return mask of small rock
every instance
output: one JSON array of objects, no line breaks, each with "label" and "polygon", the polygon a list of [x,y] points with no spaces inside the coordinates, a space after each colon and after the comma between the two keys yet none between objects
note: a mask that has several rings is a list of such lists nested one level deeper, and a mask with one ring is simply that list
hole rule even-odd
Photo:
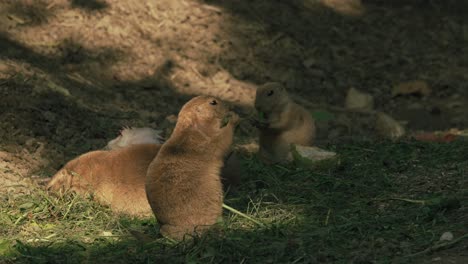
[{"label": "small rock", "polygon": [[327,170],[336,168],[340,164],[340,160],[338,155],[334,152],[321,149],[317,147],[313,147],[297,145],[291,145],[291,151],[293,160],[297,165],[306,167],[312,169],[323,169]]},{"label": "small rock", "polygon": [[109,237],[113,236],[112,232],[110,231],[103,231],[101,235],[105,237]]},{"label": "small rock", "polygon": [[394,140],[401,138],[405,133],[405,131],[404,127],[391,117],[385,113],[379,112],[377,115],[376,123],[375,128],[378,134],[382,137]]},{"label": "small rock", "polygon": [[410,81],[401,83],[395,86],[392,91],[392,96],[395,97],[401,95],[411,95],[428,96],[431,92],[431,90],[426,82],[422,80],[413,80],[415,81]]},{"label": "small rock", "polygon": [[372,110],[374,106],[374,100],[372,96],[372,95],[362,92],[354,88],[350,88],[348,91],[345,103],[345,107],[348,109],[359,110]]},{"label": "small rock", "polygon": [[451,232],[444,232],[441,236],[439,240],[440,241],[449,241],[453,240],[454,236]]}]

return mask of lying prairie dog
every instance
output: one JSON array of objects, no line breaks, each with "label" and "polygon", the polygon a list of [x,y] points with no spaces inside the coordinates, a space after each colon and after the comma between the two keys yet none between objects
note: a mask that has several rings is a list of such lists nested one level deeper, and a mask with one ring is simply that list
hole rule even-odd
[{"label": "lying prairie dog", "polygon": [[[110,141],[105,148],[110,151],[101,150],[88,152],[70,161],[49,180],[47,189],[54,192],[75,192],[82,195],[93,195],[96,201],[104,205],[108,205],[115,212],[138,217],[151,217],[153,213],[147,199],[145,189],[146,171],[150,163],[156,156],[163,141],[159,130],[148,128],[124,128],[118,137]],[[229,187],[235,188],[240,183],[240,164],[236,153],[228,156],[222,171],[222,182],[225,189]]]},{"label": "lying prairie dog", "polygon": [[99,203],[110,206],[113,211],[139,217],[150,217],[152,212],[146,197],[145,188],[145,181],[147,169],[150,163],[159,151],[161,145],[157,144],[137,144],[111,151],[98,150],[89,152],[74,159],[69,162],[53,176],[46,188],[56,192],[62,192],[72,191],[84,195],[91,194]]},{"label": "lying prairie dog", "polygon": [[195,235],[200,234],[215,223],[222,213],[223,195],[220,173],[223,166],[223,161],[229,150],[233,140],[234,129],[239,121],[237,114],[231,112],[224,102],[214,97],[208,96],[197,96],[186,103],[180,111],[178,120],[171,136],[163,145],[157,156],[149,166],[147,174],[146,191],[150,205],[161,227],[160,231],[162,235],[178,240],[183,239],[185,235]]},{"label": "lying prairie dog", "polygon": [[304,108],[293,101],[289,96],[284,86],[279,83],[269,82],[257,88],[255,102],[255,108],[258,112],[260,118],[258,126],[259,132],[259,158],[266,163],[283,163],[291,160],[290,144],[295,144],[307,146],[312,145],[316,133],[315,122],[310,113]]}]

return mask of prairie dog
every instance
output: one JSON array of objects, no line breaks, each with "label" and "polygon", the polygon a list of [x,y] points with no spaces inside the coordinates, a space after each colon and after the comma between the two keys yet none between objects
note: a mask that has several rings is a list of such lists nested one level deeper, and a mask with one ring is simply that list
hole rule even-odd
[{"label": "prairie dog", "polygon": [[304,108],[293,101],[289,96],[284,86],[279,83],[269,82],[257,88],[255,102],[255,108],[258,112],[260,117],[259,133],[259,155],[260,159],[267,163],[275,163],[287,161],[291,159],[290,148],[291,143],[300,145],[311,146],[315,136],[315,122],[310,113]]},{"label": "prairie dog", "polygon": [[146,191],[150,205],[161,227],[160,231],[162,235],[179,240],[183,239],[186,234],[191,235],[199,234],[215,223],[222,213],[223,193],[221,184],[220,173],[224,160],[233,140],[234,129],[240,118],[226,106],[224,102],[214,97],[208,96],[197,96],[186,103],[179,112],[179,117],[173,132],[169,139],[164,143],[155,159],[150,164],[147,172]]},{"label": "prairie dog", "polygon": [[113,211],[140,217],[150,217],[152,212],[146,197],[145,188],[145,181],[147,168],[160,149],[160,145],[156,144],[138,144],[111,151],[106,151],[102,150],[89,152],[78,157],[70,161],[52,177],[51,181],[47,184],[47,189],[57,192],[73,191],[81,195],[92,194],[99,203],[110,206]]}]

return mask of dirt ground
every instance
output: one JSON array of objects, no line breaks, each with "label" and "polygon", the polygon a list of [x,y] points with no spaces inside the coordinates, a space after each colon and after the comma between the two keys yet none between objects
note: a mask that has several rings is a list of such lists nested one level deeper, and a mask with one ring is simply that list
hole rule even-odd
[{"label": "dirt ground", "polygon": [[[347,91],[351,86],[374,96],[376,110],[385,112],[401,122],[410,131],[442,131],[468,128],[468,31],[468,5],[459,1],[390,1],[376,0],[358,1],[334,0],[254,1],[192,0],[170,1],[89,0],[1,0],[0,9],[0,196],[27,193],[32,179],[50,176],[67,161],[79,154],[102,147],[124,126],[145,126],[162,129],[168,134],[173,123],[168,116],[175,115],[186,100],[195,94],[211,94],[231,102],[247,114],[252,104],[256,85],[269,81],[281,81],[296,98],[300,98],[312,110],[329,111],[334,117],[318,121],[319,133],[318,141],[320,145],[336,144],[349,139],[374,137],[373,114],[342,111]],[[426,96],[392,96],[392,88],[400,83],[413,80],[424,80],[432,91]],[[240,132],[243,137],[251,136],[249,128]]]}]

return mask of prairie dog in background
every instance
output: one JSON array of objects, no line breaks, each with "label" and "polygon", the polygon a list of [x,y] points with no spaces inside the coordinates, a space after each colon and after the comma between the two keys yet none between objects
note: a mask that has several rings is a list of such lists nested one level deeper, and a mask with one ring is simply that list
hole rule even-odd
[{"label": "prairie dog in background", "polygon": [[258,87],[255,99],[255,106],[260,118],[258,128],[260,133],[259,138],[259,158],[266,163],[277,163],[285,162],[291,159],[290,148],[290,143],[306,146],[312,145],[316,133],[315,122],[310,113],[303,107],[294,102],[289,96],[284,86],[279,83],[274,82],[270,82]]},{"label": "prairie dog in background", "polygon": [[146,191],[150,205],[161,227],[160,230],[161,234],[178,240],[183,239],[185,235],[195,235],[201,233],[215,223],[222,213],[223,195],[220,176],[223,161],[227,154],[233,141],[234,129],[240,118],[226,106],[224,102],[214,97],[208,96],[197,96],[186,103],[180,111],[176,125],[172,134],[164,144],[156,157],[149,166],[147,174]]},{"label": "prairie dog in background", "polygon": [[148,166],[157,154],[161,145],[157,144],[138,144],[111,151],[107,151],[101,150],[88,152],[70,161],[54,175],[48,184],[47,189],[57,192],[61,192],[72,191],[84,195],[91,194],[99,203],[110,206],[113,211],[139,217],[150,217],[152,212],[146,197],[145,188],[145,179]]}]

